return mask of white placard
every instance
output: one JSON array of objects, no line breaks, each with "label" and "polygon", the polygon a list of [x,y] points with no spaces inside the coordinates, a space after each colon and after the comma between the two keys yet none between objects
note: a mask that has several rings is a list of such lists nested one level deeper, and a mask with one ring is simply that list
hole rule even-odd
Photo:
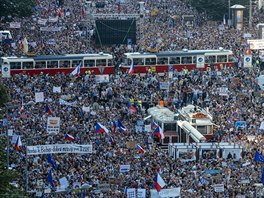
[{"label": "white placard", "polygon": [[42,18],[38,19],[37,23],[40,25],[46,25],[46,24],[48,20],[46,19],[40,19]]},{"label": "white placard", "polygon": [[35,100],[36,104],[38,102],[44,102],[44,93],[42,92],[36,92],[35,95]]},{"label": "white placard", "polygon": [[80,153],[78,154],[92,153],[92,145],[87,145],[69,144],[52,144],[48,145],[41,145],[31,146],[27,146],[27,155],[35,155],[44,154],[63,153]]},{"label": "white placard", "polygon": [[151,196],[151,198],[164,198],[171,197],[173,198],[178,197],[180,196],[180,192],[181,188],[179,186],[178,188],[164,189],[162,189],[158,194],[157,190],[153,189],[150,190]]},{"label": "white placard", "polygon": [[170,83],[168,82],[159,82],[160,86],[160,89],[163,90],[168,90],[170,85]]},{"label": "white placard", "polygon": [[96,75],[95,78],[96,83],[108,83],[109,81],[109,75]]},{"label": "white placard", "polygon": [[219,89],[219,95],[222,96],[228,96],[228,88],[226,87],[222,87],[220,88]]},{"label": "white placard", "polygon": [[66,177],[63,177],[59,179],[61,189],[62,188],[68,188],[69,184],[69,183]]},{"label": "white placard", "polygon": [[60,87],[53,86],[53,93],[61,93],[61,87],[59,86]]},{"label": "white placard", "polygon": [[262,121],[259,129],[262,130],[264,130],[264,121]]},{"label": "white placard", "polygon": [[13,129],[8,129],[8,136],[12,136],[13,134]]},{"label": "white placard", "polygon": [[146,198],[146,189],[137,189],[137,198]]},{"label": "white placard", "polygon": [[128,188],[127,191],[127,198],[136,198],[136,192],[135,188]]},{"label": "white placard", "polygon": [[71,102],[67,102],[67,101],[60,98],[59,101],[60,105],[63,105],[76,107],[77,105],[77,101]]},{"label": "white placard", "polygon": [[248,68],[249,67],[253,67],[252,62],[252,56],[250,55],[245,55],[244,58],[244,67]]},{"label": "white placard", "polygon": [[130,170],[130,165],[120,165],[120,173],[129,172]]},{"label": "white placard", "polygon": [[250,45],[250,49],[253,50],[257,50],[264,49],[264,40],[262,39],[257,39],[255,40],[247,40],[247,43],[251,44]]},{"label": "white placard", "polygon": [[151,125],[145,125],[144,130],[145,131],[150,132],[151,130]]},{"label": "white placard", "polygon": [[198,56],[200,55],[197,55],[196,60],[196,68],[204,68],[205,66],[205,57],[202,55]]},{"label": "white placard", "polygon": [[50,134],[58,134],[60,129],[60,118],[58,117],[48,117],[47,122],[47,132]]},{"label": "white placard", "polygon": [[9,78],[11,76],[10,71],[10,65],[8,64],[2,64],[2,70],[1,68],[2,73],[2,77],[5,78]]},{"label": "white placard", "polygon": [[225,159],[232,159],[236,161],[237,161],[243,157],[241,157],[242,153],[242,148],[238,149],[240,148],[224,148],[222,152],[222,157]]},{"label": "white placard", "polygon": [[214,191],[217,192],[224,192],[224,184],[216,184],[212,187],[214,187]]},{"label": "white placard", "polygon": [[10,28],[19,28],[17,29],[21,28],[21,22],[10,22]]}]

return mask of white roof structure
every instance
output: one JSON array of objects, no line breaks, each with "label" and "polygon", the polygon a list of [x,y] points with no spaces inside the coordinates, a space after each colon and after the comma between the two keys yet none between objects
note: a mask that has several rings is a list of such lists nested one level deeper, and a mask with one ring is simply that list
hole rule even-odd
[{"label": "white roof structure", "polygon": [[183,107],[183,108],[179,110],[179,114],[187,121],[191,123],[192,125],[203,126],[213,125],[213,118],[211,114],[204,109],[203,109],[200,107],[192,105],[187,105],[189,106]]},{"label": "white roof structure", "polygon": [[154,106],[156,107],[152,107],[147,110],[149,115],[151,115],[154,119],[155,120],[159,121],[157,122],[166,123],[176,123],[177,121],[178,120],[174,120],[175,113],[169,110],[168,108],[159,106]]}]

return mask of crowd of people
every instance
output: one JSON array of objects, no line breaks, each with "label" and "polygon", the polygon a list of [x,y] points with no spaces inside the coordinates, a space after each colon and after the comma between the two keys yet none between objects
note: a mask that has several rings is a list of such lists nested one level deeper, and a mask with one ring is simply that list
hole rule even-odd
[{"label": "crowd of people", "polygon": [[[260,74],[258,67],[251,69],[233,67],[235,68],[225,68],[221,71],[184,71],[174,71],[172,79],[166,74],[159,75],[150,71],[145,75],[134,74],[130,77],[127,73],[117,72],[109,77],[109,82],[98,83],[94,75],[88,73],[82,76],[75,77],[63,74],[52,76],[43,74],[32,76],[25,74],[19,74],[3,80],[9,91],[12,107],[8,111],[8,127],[14,130],[14,137],[9,139],[12,145],[16,144],[17,137],[21,137],[22,144],[17,152],[14,146],[10,148],[10,167],[23,174],[15,181],[18,186],[32,193],[42,192],[44,197],[54,197],[62,177],[67,179],[68,187],[64,192],[56,193],[56,197],[126,197],[126,190],[130,188],[146,189],[146,197],[150,197],[150,190],[154,188],[154,177],[158,172],[164,180],[167,189],[180,187],[181,197],[256,197],[260,192],[256,184],[262,182],[262,164],[253,159],[257,150],[264,156],[261,124],[264,120],[264,103],[263,92],[260,88],[257,79]],[[196,49],[217,49],[221,47],[232,50],[238,59],[243,56],[246,43],[243,33],[251,33],[253,38],[257,37],[257,31],[254,26],[263,19],[262,13],[254,9],[253,29],[237,30],[226,25],[219,29],[219,24],[208,21],[205,14],[199,13],[186,2],[179,0],[163,1],[149,0],[145,2],[144,22],[138,26],[144,29],[137,31],[138,43],[130,48],[125,45],[112,46],[95,48],[91,37],[94,33],[94,21],[93,14],[106,13],[138,13],[138,3],[134,1],[126,1],[120,4],[112,0],[105,1],[104,6],[97,6],[94,1],[88,9],[84,1],[64,1],[63,5],[54,0],[49,1],[41,1],[32,17],[22,19],[16,18],[12,19],[20,24],[19,28],[10,28],[10,23],[0,21],[0,29],[11,31],[13,38],[12,43],[0,47],[0,56],[23,55],[20,45],[25,37],[29,44],[29,51],[43,55],[57,54],[92,53],[106,51],[114,54],[117,62],[123,53],[129,51],[165,50]],[[204,159],[188,162],[170,158],[167,150],[162,149],[152,137],[152,131],[145,131],[144,124],[150,124],[151,120],[144,121],[149,107],[157,105],[163,100],[165,106],[174,112],[191,103],[206,109],[213,115],[214,133],[211,141],[237,143],[243,148],[243,156],[238,162],[231,157],[216,159]],[[43,145],[49,144],[69,144],[92,145],[92,154],[52,154],[49,159],[47,155],[26,155],[26,146]],[[49,116],[60,117],[60,133],[50,135],[47,131],[47,120]],[[186,26],[181,15],[194,15],[193,26]],[[108,129],[108,133],[96,133],[96,123],[100,123]],[[215,192],[212,185],[224,183],[225,192]],[[120,120],[126,129],[115,131],[114,121]],[[169,91],[159,89],[160,82],[171,82]],[[44,92],[44,102],[35,102],[35,93]],[[245,121],[247,128],[235,128],[236,121]],[[120,172],[120,165],[131,165],[128,172]],[[227,95],[219,96],[220,87],[228,88]],[[216,169],[220,172],[215,176],[205,171]],[[128,102],[136,108],[136,112],[130,111],[127,106]],[[141,153],[135,148],[138,143],[146,152]],[[60,87],[61,92],[53,92],[53,87]],[[240,180],[250,180],[248,184],[241,184]],[[100,190],[100,185],[107,185],[107,189]],[[73,139],[66,139],[65,135],[71,135]],[[5,134],[5,128],[1,128],[1,132]],[[60,99],[67,101],[62,104]],[[53,178],[51,183],[50,172]]]},{"label": "crowd of people", "polygon": [[[23,174],[23,178],[16,181],[18,185],[33,192],[43,191],[51,186],[47,180],[48,174],[52,169],[55,192],[60,185],[59,179],[66,177],[69,184],[68,195],[79,197],[81,192],[73,191],[73,187],[77,182],[80,186],[84,184],[90,184],[84,193],[87,197],[126,197],[125,188],[142,188],[147,190],[147,197],[149,197],[149,190],[154,188],[153,184],[155,175],[158,171],[166,183],[166,188],[181,187],[181,197],[188,197],[192,196],[201,197],[234,197],[238,195],[245,195],[249,197],[255,197],[258,191],[254,185],[256,183],[261,183],[261,163],[253,160],[256,150],[263,154],[262,145],[262,131],[259,126],[263,120],[263,98],[256,79],[259,70],[252,70],[228,68],[222,71],[221,75],[215,76],[213,72],[191,71],[187,73],[174,71],[174,79],[168,79],[168,75],[161,76],[151,72],[143,76],[135,74],[131,77],[126,74],[111,75],[108,83],[96,83],[94,75],[87,74],[76,78],[67,75],[59,74],[55,76],[41,75],[31,77],[24,74],[16,75],[9,79],[3,79],[10,92],[12,105],[20,107],[23,100],[23,108],[17,107],[9,109],[8,119],[15,134],[21,137],[23,147],[27,145],[64,144],[92,144],[92,154],[51,154],[56,168],[47,159],[47,155],[30,155],[26,157],[25,150],[16,151],[11,148],[11,161],[10,166]],[[153,131],[145,131],[143,127],[137,127],[138,121],[142,121],[148,115],[146,110],[153,105],[158,105],[160,100],[165,101],[165,106],[174,112],[184,106],[191,103],[208,109],[213,116],[215,125],[213,140],[219,142],[234,142],[240,144],[243,148],[243,158],[237,162],[231,158],[223,159],[202,159],[191,162],[184,162],[178,159],[174,160],[168,156],[167,150],[163,150],[153,141],[149,141]],[[48,135],[47,130],[47,119],[50,115],[61,118],[60,132],[55,135]],[[225,193],[216,193],[211,186],[217,183],[225,183]],[[98,122],[108,128],[110,133],[97,133],[95,127]],[[203,175],[204,170],[217,168],[221,173],[217,177],[207,174]],[[169,93],[159,89],[159,82],[170,81]],[[114,120],[120,120],[126,130],[114,131]],[[35,92],[44,92],[45,102],[35,102]],[[146,153],[139,153],[136,147],[128,147],[127,142],[133,142],[140,145]],[[237,120],[245,121],[248,127],[239,129],[234,126]],[[228,89],[228,96],[219,96],[219,89],[225,85]],[[131,165],[130,172],[120,173],[120,165]],[[102,184],[109,184],[110,188],[105,192],[98,193],[97,191]],[[137,112],[131,112],[127,107],[128,102],[135,106]],[[241,185],[238,181],[247,179],[251,182],[247,185]],[[61,93],[52,92],[54,86],[61,87]],[[66,134],[73,136],[74,140],[65,139]],[[67,100],[67,104],[60,104],[60,98]],[[207,183],[201,183],[200,178],[202,174]],[[143,123],[148,125],[150,120]],[[247,162],[248,166],[241,166]]]},{"label": "crowd of people", "polygon": [[[10,25],[10,21],[0,20],[0,30],[10,30],[13,38],[12,42],[1,46],[0,51],[1,55],[23,55],[24,51],[20,48],[25,37],[29,45],[29,52],[39,55],[86,53],[96,53],[102,51],[112,53],[116,56],[128,51],[145,51],[150,50],[158,51],[171,50],[192,49],[217,49],[221,47],[235,51],[238,58],[244,54],[244,46],[246,46],[247,40],[242,34],[250,32],[253,38],[257,38],[257,29],[256,25],[263,19],[263,14],[255,8],[253,12],[253,28],[249,31],[246,25],[242,30],[237,30],[224,24],[224,28],[219,28],[220,23],[210,21],[204,13],[199,13],[185,1],[178,0],[166,1],[154,1],[150,0],[145,2],[143,14],[144,16],[143,20],[138,20],[137,24],[137,44],[128,47],[127,45],[105,46],[95,46],[93,41],[95,36],[96,28],[94,24],[96,19],[95,14],[111,14],[115,13],[128,14],[137,14],[140,12],[139,3],[134,1],[117,2],[112,0],[102,2],[102,6],[98,6],[98,2],[90,2],[90,5],[85,1],[80,0],[75,2],[71,1],[52,1],[40,1],[40,4],[36,6],[34,14],[28,18],[13,18],[12,21],[20,24],[14,27]],[[190,22],[184,20],[183,15],[194,16]]]}]

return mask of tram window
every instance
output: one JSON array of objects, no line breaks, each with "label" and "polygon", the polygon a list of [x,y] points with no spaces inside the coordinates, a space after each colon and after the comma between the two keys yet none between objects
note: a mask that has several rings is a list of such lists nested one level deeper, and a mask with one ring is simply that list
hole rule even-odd
[{"label": "tram window", "polygon": [[216,61],[216,56],[206,56],[205,59],[205,63],[215,63]]},{"label": "tram window", "polygon": [[[72,63],[72,67],[75,67],[79,65],[82,61],[83,60],[73,60]],[[82,68],[82,65],[81,66]]]},{"label": "tram window", "polygon": [[225,55],[221,55],[217,56],[217,62],[227,62],[227,56]]},{"label": "tram window", "polygon": [[207,126],[197,126],[197,130],[202,134],[207,134]]},{"label": "tram window", "polygon": [[144,65],[144,63],[143,58],[137,58],[133,59],[134,66],[135,65]]},{"label": "tram window", "polygon": [[233,62],[234,61],[234,57],[231,55],[229,55],[228,58],[228,62]]},{"label": "tram window", "polygon": [[106,66],[106,59],[97,59],[96,62],[96,66]]},{"label": "tram window", "polygon": [[197,57],[195,56],[191,57],[193,58],[193,64],[197,64],[196,63],[197,59],[196,61]]},{"label": "tram window", "polygon": [[84,67],[94,67],[95,65],[95,60],[91,59],[93,60],[84,60]]},{"label": "tram window", "polygon": [[174,123],[164,123],[164,131],[176,131],[176,124]]},{"label": "tram window", "polygon": [[182,57],[182,64],[188,64],[192,63],[192,57]]},{"label": "tram window", "polygon": [[47,68],[58,68],[58,61],[47,61]]},{"label": "tram window", "polygon": [[157,63],[160,64],[168,64],[168,58],[166,57],[167,58],[161,57],[163,58],[158,58],[158,59]]},{"label": "tram window", "polygon": [[36,61],[35,64],[35,68],[46,68],[46,62],[44,61]]},{"label": "tram window", "polygon": [[113,66],[113,62],[112,59],[108,59],[108,63],[107,66]]},{"label": "tram window", "polygon": [[[130,59],[125,59],[124,63],[127,65],[131,65],[132,64],[132,60]],[[135,62],[134,63],[135,65]]]},{"label": "tram window", "polygon": [[10,68],[13,69],[21,69],[21,62],[10,62]]},{"label": "tram window", "polygon": [[33,67],[33,62],[22,62],[22,68],[25,69],[32,69]]},{"label": "tram window", "polygon": [[154,58],[146,58],[145,60],[145,64],[148,65],[156,65],[156,59]]},{"label": "tram window", "polygon": [[59,63],[59,67],[62,68],[69,68],[70,66],[70,61],[60,61]]},{"label": "tram window", "polygon": [[169,63],[172,64],[180,64],[180,57],[170,57],[170,59]]}]

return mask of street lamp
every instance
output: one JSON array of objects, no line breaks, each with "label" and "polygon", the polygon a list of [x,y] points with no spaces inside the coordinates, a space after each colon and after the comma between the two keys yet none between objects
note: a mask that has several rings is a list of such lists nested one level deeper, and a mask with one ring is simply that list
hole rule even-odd
[{"label": "street lamp", "polygon": [[5,120],[3,124],[4,124],[5,127],[6,125],[6,130],[7,146],[7,169],[9,169],[9,165],[10,151],[9,133],[9,121],[8,119],[9,109],[13,109],[19,107],[19,105],[10,105],[9,103],[5,103],[7,104],[4,104],[5,108],[5,112],[6,116]]}]

